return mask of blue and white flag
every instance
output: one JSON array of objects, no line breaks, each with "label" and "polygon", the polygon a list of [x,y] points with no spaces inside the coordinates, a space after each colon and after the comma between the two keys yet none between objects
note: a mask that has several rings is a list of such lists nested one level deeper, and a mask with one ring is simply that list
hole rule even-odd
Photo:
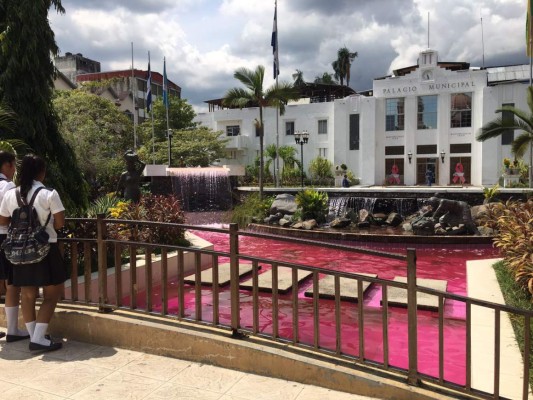
[{"label": "blue and white flag", "polygon": [[146,93],[146,109],[149,113],[151,110],[152,102],[151,83],[151,74],[150,63],[150,59],[149,57],[148,68],[147,86]]},{"label": "blue and white flag", "polygon": [[271,45],[273,49],[273,78],[275,79],[279,74],[279,66],[278,47],[278,43],[277,20],[277,0],[275,3],[275,11],[274,16],[272,36],[271,41]]},{"label": "blue and white flag", "polygon": [[163,103],[166,109],[167,107],[167,110],[169,105],[168,92],[168,84],[166,70],[166,60],[164,57],[164,61],[163,80]]}]

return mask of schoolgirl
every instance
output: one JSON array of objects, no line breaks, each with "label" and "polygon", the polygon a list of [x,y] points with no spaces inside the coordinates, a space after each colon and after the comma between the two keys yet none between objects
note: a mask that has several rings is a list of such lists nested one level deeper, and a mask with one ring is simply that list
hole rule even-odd
[{"label": "schoolgirl", "polygon": [[[4,281],[6,286],[5,305],[5,316],[7,324],[7,331],[6,342],[13,342],[29,338],[28,331],[18,329],[19,300],[20,296],[20,288],[16,287],[12,285],[12,266],[6,259],[4,253],[0,249],[0,280]],[[4,151],[0,151],[0,204],[7,190],[15,188],[15,185],[12,180],[16,170],[16,159],[14,154]],[[7,232],[7,226],[0,226],[0,244],[5,240]],[[0,338],[6,335],[4,332],[0,332]]]},{"label": "schoolgirl", "polygon": [[[46,228],[51,246],[48,254],[41,262],[30,264],[13,265],[12,270],[12,282],[14,286],[21,287],[21,302],[23,318],[30,336],[29,350],[48,351],[56,350],[62,347],[62,343],[53,341],[47,334],[48,324],[52,317],[58,301],[62,293],[67,274],[57,243],[57,234],[55,230],[63,227],[65,218],[63,205],[57,192],[52,189],[44,188],[43,181],[46,173],[46,165],[43,159],[35,155],[30,154],[23,158],[18,179],[20,185],[16,189],[10,190],[6,193],[0,206],[0,225],[7,226],[14,211],[18,206],[16,191],[20,190],[22,198],[29,202],[37,188],[43,187],[37,194],[34,203],[41,225],[45,224],[49,215],[52,214]],[[43,287],[43,300],[38,313],[36,313],[35,306],[39,288]]]}]

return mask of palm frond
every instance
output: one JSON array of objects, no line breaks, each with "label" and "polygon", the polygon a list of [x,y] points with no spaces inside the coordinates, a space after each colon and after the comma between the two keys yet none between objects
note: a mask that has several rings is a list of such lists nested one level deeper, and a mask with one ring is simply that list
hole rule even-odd
[{"label": "palm frond", "polygon": [[533,140],[533,133],[524,131],[517,137],[513,140],[511,148],[512,153],[514,154],[516,158],[522,158],[528,149],[530,144]]},{"label": "palm frond", "polygon": [[483,126],[480,130],[476,139],[479,141],[484,141],[500,136],[510,130],[514,130],[519,129],[527,132],[531,131],[531,127],[523,121],[517,119],[511,120],[504,120],[500,117],[499,117]]},{"label": "palm frond", "polygon": [[222,102],[224,106],[231,107],[237,107],[241,108],[245,107],[249,102],[253,102],[254,99],[251,93],[242,88],[235,88],[228,90]]},{"label": "palm frond", "polygon": [[262,91],[264,76],[264,66],[258,65],[255,70],[251,70],[247,68],[240,68],[236,70],[234,74],[234,78],[238,80],[245,85],[248,89],[256,94],[256,96],[262,96]]}]

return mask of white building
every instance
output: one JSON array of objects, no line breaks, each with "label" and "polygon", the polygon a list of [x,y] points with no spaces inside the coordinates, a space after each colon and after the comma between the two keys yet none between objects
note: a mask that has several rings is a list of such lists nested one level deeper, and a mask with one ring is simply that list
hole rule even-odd
[{"label": "white building", "polygon": [[[417,65],[394,71],[393,75],[373,80],[373,91],[317,103],[312,97],[287,105],[285,114],[279,117],[276,128],[276,110],[271,108],[264,110],[264,147],[270,144],[293,145],[300,151],[300,146],[295,144],[294,132],[306,130],[310,133],[308,144],[304,145],[304,163],[306,171],[310,161],[318,156],[326,158],[336,165],[344,163],[360,178],[363,185],[381,185],[385,184],[416,185],[425,184],[427,171],[431,171],[437,185],[491,185],[497,182],[502,172],[502,159],[511,155],[510,146],[514,133],[482,143],[475,140],[480,127],[499,116],[494,112],[503,105],[511,104],[527,111],[526,92],[529,76],[529,66],[525,65],[483,69],[470,67],[466,62],[439,62],[436,50],[421,51]],[[258,108],[228,109],[210,107],[210,112],[197,115],[196,121],[215,130],[222,130],[231,139],[227,146],[228,157],[221,163],[249,165],[259,153],[259,141],[256,136],[254,122],[259,116]]]}]

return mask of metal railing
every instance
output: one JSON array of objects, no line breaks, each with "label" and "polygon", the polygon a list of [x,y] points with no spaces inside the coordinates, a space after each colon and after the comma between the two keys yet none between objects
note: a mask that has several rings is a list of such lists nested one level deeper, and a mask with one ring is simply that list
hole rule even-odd
[{"label": "metal railing", "polygon": [[[70,265],[71,273],[63,301],[93,305],[104,311],[123,309],[173,318],[226,329],[234,336],[254,335],[346,360],[404,375],[410,385],[419,385],[425,382],[481,398],[501,398],[500,389],[501,372],[500,339],[501,314],[505,313],[524,319],[523,383],[522,398],[527,399],[529,395],[529,355],[531,351],[531,338],[530,325],[533,312],[418,286],[416,279],[416,251],[408,248],[405,255],[335,244],[244,231],[240,231],[236,224],[230,224],[228,230],[201,226],[107,219],[100,216],[96,219],[68,219],[67,223],[86,226],[87,237],[68,237],[60,239],[60,245]],[[242,236],[295,243],[375,256],[379,259],[393,259],[405,263],[407,283],[399,282],[268,258],[239,253],[239,240]],[[197,231],[206,231],[227,235],[229,251],[217,251],[195,247],[171,246],[132,240],[121,240],[108,237],[108,227],[114,224],[124,227],[143,227],[153,229],[175,227]],[[492,392],[481,391],[472,387],[472,306],[494,311],[494,383]],[[444,304],[446,300],[465,304],[466,312],[465,385],[458,384],[445,380],[445,331]],[[422,293],[438,297],[438,377],[421,373],[418,367],[418,323],[417,296]],[[408,364],[406,368],[391,365],[389,321],[393,307],[389,306],[388,295],[392,287],[407,290],[407,330]],[[365,329],[364,282],[381,287],[382,297],[380,311],[383,357],[381,361],[365,357]],[[358,347],[356,355],[343,351],[343,339],[341,333],[343,302],[341,298],[341,279],[357,281],[357,315]],[[335,343],[332,349],[321,345],[321,300],[319,296],[320,275],[334,276],[334,321]],[[312,281],[312,310],[313,332],[303,332],[299,322],[299,271],[308,271]],[[272,271],[271,306],[271,333],[260,327],[259,265],[270,265]],[[240,289],[239,265],[242,260],[251,264],[251,310],[243,309],[246,313],[251,312],[251,324],[243,323],[241,312],[241,296],[249,296],[250,292]],[[292,337],[283,337],[279,331],[279,309],[280,295],[292,309]],[[278,273],[282,267],[291,269],[291,289],[289,296],[281,294],[278,284]],[[229,291],[219,286],[219,267],[221,259],[229,259],[230,267]],[[206,263],[212,268],[210,292],[201,284],[200,277]],[[185,284],[186,257],[193,266],[194,284]],[[203,314],[202,298],[211,295],[211,317]],[[154,287],[160,287],[160,311],[154,311]],[[185,297],[189,293],[194,302],[194,310],[186,304]],[[311,343],[304,343],[300,339],[303,333],[312,337]],[[139,306],[139,294],[145,293],[144,306]],[[174,312],[169,311],[171,301],[177,302]],[[176,286],[169,293],[171,283]],[[125,283],[129,289],[124,294]]]}]

